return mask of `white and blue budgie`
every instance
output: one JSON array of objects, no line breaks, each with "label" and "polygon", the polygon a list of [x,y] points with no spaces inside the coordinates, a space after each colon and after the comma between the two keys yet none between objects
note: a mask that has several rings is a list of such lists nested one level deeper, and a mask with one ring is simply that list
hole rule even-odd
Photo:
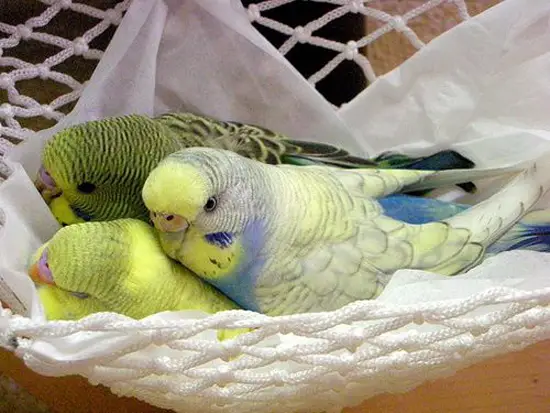
[{"label": "white and blue budgie", "polygon": [[[376,298],[396,271],[402,269],[418,269],[451,276],[464,272],[477,265],[490,253],[517,248],[550,249],[550,212],[533,212],[516,225],[548,188],[550,181],[550,163],[531,163],[523,169],[516,166],[481,170],[427,171],[367,169],[361,170],[344,170],[322,166],[266,165],[220,149],[192,148],[174,153],[163,160],[148,176],[142,192],[143,200],[159,233],[166,253],[218,288],[246,309],[273,315],[334,310],[353,301]],[[510,184],[488,199],[472,207],[398,194],[402,192],[436,187],[506,174],[513,178]]]}]

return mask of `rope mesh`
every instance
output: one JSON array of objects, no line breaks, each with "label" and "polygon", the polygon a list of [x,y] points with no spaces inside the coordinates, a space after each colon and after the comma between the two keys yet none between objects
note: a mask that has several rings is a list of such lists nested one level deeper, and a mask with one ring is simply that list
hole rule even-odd
[{"label": "rope mesh", "polygon": [[129,4],[130,0],[120,1],[94,0],[86,4],[63,0],[52,0],[5,2],[0,13],[0,102],[0,153],[4,154],[9,148],[32,135],[32,131],[51,127],[73,108],[96,65]]},{"label": "rope mesh", "polygon": [[[366,2],[358,0],[318,0],[310,2],[291,0],[276,0],[258,1],[242,0],[247,7],[250,20],[329,101],[336,105],[344,104],[380,75],[396,67],[430,40],[462,21],[502,0],[469,1],[465,0],[374,0]],[[8,2],[0,11],[0,130],[0,154],[4,154],[14,145],[31,136],[35,131],[51,127],[73,108],[131,0],[89,0],[82,2],[67,0],[22,0],[17,2]]]},{"label": "rope mesh", "polygon": [[319,0],[308,2],[286,0],[246,1],[249,18],[262,34],[268,38],[327,99],[337,106],[349,102],[362,88],[371,83],[379,76],[396,67],[435,37],[459,23],[497,3],[502,0],[410,0],[406,1],[396,0]]},{"label": "rope mesh", "polygon": [[[354,303],[332,313],[308,314],[271,318],[259,314],[237,311],[220,313],[201,320],[165,320],[155,319],[136,321],[116,314],[96,314],[77,322],[38,323],[22,317],[11,318],[11,328],[1,335],[3,346],[13,345],[13,337],[17,337],[17,351],[30,366],[53,375],[82,374],[92,381],[108,385],[120,394],[157,399],[156,404],[181,410],[199,406],[206,411],[231,411],[236,402],[240,412],[264,411],[283,412],[296,408],[322,409],[327,403],[342,407],[391,388],[404,390],[422,382],[426,376],[436,377],[473,363],[486,356],[520,349],[549,335],[550,331],[550,289],[528,292],[503,287],[489,289],[461,300],[404,306],[389,306],[375,301]],[[33,344],[33,339],[49,340],[73,338],[82,333],[106,334],[110,338],[134,335],[134,339],[84,363],[72,362],[50,363]],[[254,327],[252,332],[221,343],[198,335],[212,329]],[[284,334],[280,340],[273,340],[275,333]],[[406,334],[397,333],[406,327]]]},{"label": "rope mesh", "polygon": [[[137,397],[155,405],[180,411],[243,412],[336,411],[384,391],[404,391],[432,378],[443,376],[492,355],[517,350],[550,335],[550,289],[530,292],[505,287],[488,289],[463,299],[403,306],[389,305],[377,301],[353,303],[335,312],[271,318],[260,314],[239,311],[223,312],[200,320],[156,317],[138,321],[114,314],[96,314],[79,321],[41,323],[0,310],[0,345],[16,352],[33,369],[47,375],[81,374],[93,382],[108,385],[117,394]],[[432,0],[400,1],[319,0],[308,2],[292,0],[245,1],[251,22],[336,106],[351,100],[360,89],[399,64],[439,34],[499,1]],[[27,0],[10,3],[0,11],[0,148],[1,154],[39,130],[55,125],[73,107],[131,1],[88,0],[85,4],[67,0]],[[326,35],[350,15],[360,17],[362,33],[355,38]],[[66,351],[83,351],[80,361],[52,361],[44,349],[61,344]],[[213,329],[250,328],[255,330],[220,343],[213,338]],[[328,88],[335,85],[334,73],[339,83],[354,82],[359,86],[347,95],[329,98]],[[307,47],[323,51],[314,65],[304,66],[302,49]],[[294,16],[293,7],[310,7],[309,21],[293,24],[305,15]],[[71,346],[80,340],[89,340],[95,355],[87,357],[83,346]],[[343,78],[352,64],[364,80]],[[96,346],[100,339],[113,345]]]}]

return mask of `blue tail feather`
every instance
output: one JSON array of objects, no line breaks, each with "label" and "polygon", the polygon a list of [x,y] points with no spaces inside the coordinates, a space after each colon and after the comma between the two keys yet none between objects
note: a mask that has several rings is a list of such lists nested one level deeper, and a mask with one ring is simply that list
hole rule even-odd
[{"label": "blue tail feather", "polygon": [[[446,219],[468,209],[469,205],[446,202],[435,199],[416,197],[400,194],[395,194],[379,200],[385,214],[391,218],[413,224],[422,224]],[[509,230],[505,235],[487,249],[487,254],[494,254],[500,252],[521,249],[525,249],[542,252],[550,252],[550,210],[537,210],[529,213],[516,225]]]},{"label": "blue tail feather", "polygon": [[396,194],[378,200],[386,215],[394,219],[406,222],[410,224],[422,224],[446,219],[459,213],[469,208],[469,205],[447,202],[431,198],[418,197],[401,194]]},{"label": "blue tail feather", "polygon": [[487,252],[491,254],[506,251],[524,249],[542,252],[550,252],[550,210],[537,210],[529,213],[516,225],[510,229],[507,233],[496,242],[488,248]]}]

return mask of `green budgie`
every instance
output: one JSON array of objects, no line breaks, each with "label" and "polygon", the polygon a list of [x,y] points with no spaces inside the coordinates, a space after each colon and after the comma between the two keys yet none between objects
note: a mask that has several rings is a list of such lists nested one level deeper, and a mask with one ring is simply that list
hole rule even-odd
[{"label": "green budgie", "polygon": [[[154,228],[139,220],[131,219],[122,219],[105,222],[81,223],[62,228],[35,253],[28,272],[40,287],[38,291],[47,319],[76,319],[100,311],[114,312],[138,319],[163,311],[196,310],[212,313],[225,310],[238,309],[237,305],[214,288],[200,279],[183,266],[167,257],[162,250]],[[221,338],[231,335],[231,331],[224,331]]]},{"label": "green budgie", "polygon": [[[80,221],[100,221],[124,218],[148,219],[147,211],[141,199],[141,189],[149,172],[166,156],[184,148],[200,146],[215,147],[234,151],[244,156],[269,164],[290,164],[305,165],[318,163],[347,168],[370,167],[390,167],[402,169],[449,169],[474,167],[474,163],[453,151],[443,151],[427,157],[411,158],[399,154],[385,153],[372,160],[352,156],[344,150],[326,144],[296,141],[261,127],[233,122],[223,122],[210,118],[189,113],[173,113],[154,118],[138,115],[130,115],[89,122],[68,128],[56,134],[46,143],[42,156],[42,164],[36,184],[47,203],[62,194],[64,201],[56,204],[52,211],[61,224],[70,224]],[[472,192],[475,188],[470,183],[463,188]]]},{"label": "green budgie", "polygon": [[[161,238],[161,243],[166,253],[215,286],[246,309],[272,315],[334,310],[355,300],[377,298],[396,270],[408,268],[453,275],[463,272],[480,263],[488,253],[523,247],[550,250],[550,212],[535,212],[532,219],[510,229],[540,197],[547,187],[550,174],[547,168],[522,169],[517,166],[481,170],[426,171],[367,169],[345,170],[320,166],[298,167],[288,165],[274,166],[255,162],[228,151],[208,148],[191,148],[170,155],[151,172],[144,185],[142,196]],[[519,174],[511,184],[490,198],[470,208],[433,199],[394,194],[399,191],[418,190],[488,177],[513,175]],[[418,218],[414,217],[416,207],[420,210]],[[419,220],[415,225],[406,220]]]}]

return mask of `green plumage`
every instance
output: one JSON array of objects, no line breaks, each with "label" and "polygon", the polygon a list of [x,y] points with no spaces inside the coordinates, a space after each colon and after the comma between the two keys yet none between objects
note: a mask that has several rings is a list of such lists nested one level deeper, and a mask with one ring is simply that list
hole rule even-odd
[{"label": "green plumage", "polygon": [[70,224],[79,220],[96,221],[126,218],[148,219],[147,211],[140,197],[141,188],[148,174],[163,158],[176,151],[190,147],[202,146],[229,150],[264,163],[301,165],[320,164],[346,168],[366,168],[443,169],[472,168],[474,163],[453,151],[446,151],[422,158],[409,158],[404,155],[384,154],[373,160],[353,156],[344,150],[327,144],[297,141],[261,127],[234,122],[224,122],[190,113],[171,113],[154,118],[138,115],[130,115],[89,122],[65,129],[54,136],[45,146],[42,158],[43,170],[36,183],[46,200],[62,195],[74,213],[74,219],[65,216],[63,223]]}]

